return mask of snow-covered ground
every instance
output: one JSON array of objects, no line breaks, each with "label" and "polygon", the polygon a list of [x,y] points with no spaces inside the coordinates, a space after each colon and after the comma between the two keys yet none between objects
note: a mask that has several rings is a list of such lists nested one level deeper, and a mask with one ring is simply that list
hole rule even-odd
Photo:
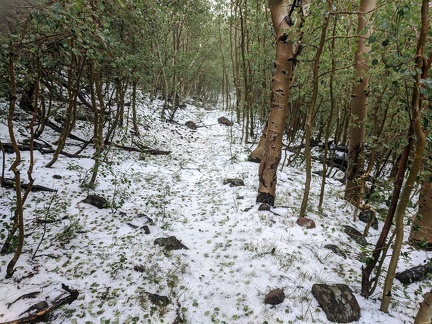
[{"label": "snow-covered ground", "polygon": [[[133,139],[153,148],[173,151],[170,155],[157,156],[111,148],[94,190],[79,185],[91,175],[93,148],[89,147],[81,153],[88,158],[70,158],[62,155],[52,168],[43,167],[53,155],[35,152],[34,183],[56,189],[58,193],[32,192],[25,205],[25,247],[13,278],[5,279],[6,267],[13,254],[0,256],[0,323],[30,315],[24,311],[44,300],[50,305],[57,297],[66,295],[61,287],[62,283],[79,291],[79,299],[54,311],[49,318],[50,323],[170,323],[182,319],[189,323],[327,323],[327,318],[310,291],[313,283],[344,283],[351,287],[361,307],[361,323],[412,323],[423,294],[431,289],[431,283],[426,281],[405,286],[395,281],[391,314],[380,313],[381,284],[369,301],[360,296],[361,268],[359,257],[362,251],[373,249],[373,244],[363,249],[343,232],[342,225],[351,225],[362,231],[365,223],[353,221],[354,209],[342,199],[343,184],[334,179],[327,179],[324,207],[320,212],[317,208],[321,178],[314,173],[307,217],[316,221],[316,229],[304,229],[296,224],[303,193],[305,173],[302,168],[285,167],[279,174],[276,207],[270,211],[259,211],[256,202],[258,165],[246,161],[250,148],[240,142],[241,127],[237,124],[232,127],[217,124],[217,118],[224,115],[231,119],[230,113],[190,105],[176,114],[177,124],[158,121],[161,106],[144,101],[140,109],[141,137]],[[13,190],[0,188],[1,245],[6,232],[2,229],[13,214],[14,194]],[[429,253],[413,251],[405,245],[398,271],[421,264],[429,257]],[[189,249],[169,251],[154,243],[156,238],[174,236]],[[282,288],[287,299],[274,307],[264,303],[264,296],[274,288]],[[101,210],[83,201],[89,193],[104,196],[113,207]],[[72,133],[90,139],[93,129],[81,121]],[[169,297],[169,304],[153,305],[149,293]],[[335,243],[347,254],[345,259],[322,246]],[[246,186],[232,187],[223,183],[226,178],[242,178]],[[128,131],[118,134],[124,145],[132,146],[132,136]],[[41,139],[53,144],[58,134],[48,129]],[[9,142],[5,120],[0,125],[1,142]],[[183,125],[188,119],[205,126],[193,131]],[[79,149],[79,142],[69,140],[65,151],[72,153]],[[22,174],[24,179],[28,164],[28,152],[23,152]],[[380,231],[371,230],[367,240],[374,244]],[[18,133],[24,136],[28,130],[23,125]],[[8,169],[14,154],[6,156]],[[34,292],[35,298],[19,298]],[[150,234],[144,233],[143,225],[149,226]],[[314,168],[318,170],[322,167],[317,163]],[[7,170],[7,178],[13,174]]]}]

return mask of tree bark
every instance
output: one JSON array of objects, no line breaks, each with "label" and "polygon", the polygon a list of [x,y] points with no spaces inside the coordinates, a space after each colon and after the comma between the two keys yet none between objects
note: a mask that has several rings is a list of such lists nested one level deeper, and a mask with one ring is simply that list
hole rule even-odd
[{"label": "tree bark", "polygon": [[301,17],[298,17],[297,22],[299,25],[295,28],[291,15],[294,8],[288,12],[287,2],[283,0],[269,0],[269,5],[274,29],[276,37],[276,53],[275,70],[273,78],[269,120],[266,135],[263,155],[260,163],[259,172],[259,184],[257,202],[266,203],[270,205],[274,205],[277,178],[276,174],[278,165],[281,158],[282,139],[284,132],[287,114],[288,114],[288,100],[290,92],[290,83],[292,79],[295,58],[296,44],[296,28],[301,25]]},{"label": "tree bark", "polygon": [[328,11],[323,24],[321,32],[321,36],[319,44],[314,58],[313,67],[313,88],[311,101],[308,112],[306,120],[306,144],[305,148],[306,166],[306,177],[305,188],[302,201],[300,212],[300,217],[306,217],[307,205],[309,198],[310,186],[312,175],[311,166],[312,162],[311,149],[312,125],[313,119],[313,112],[314,112],[318,95],[319,85],[319,69],[321,56],[325,43],[326,35],[330,19],[330,11],[332,10],[333,0],[328,0]]},{"label": "tree bark", "polygon": [[421,14],[421,27],[417,47],[417,53],[415,61],[416,65],[416,70],[421,72],[416,75],[412,94],[411,105],[411,122],[413,126],[415,139],[416,139],[415,145],[414,156],[409,174],[403,189],[396,212],[395,229],[396,236],[392,254],[383,290],[383,295],[380,310],[387,313],[391,300],[391,291],[402,246],[404,234],[404,221],[405,211],[410,200],[410,196],[418,174],[421,169],[423,157],[423,153],[426,146],[426,136],[423,129],[421,111],[421,102],[420,89],[423,72],[425,67],[424,62],[424,49],[429,28],[429,4],[428,0],[423,0]]},{"label": "tree bark", "polygon": [[[21,154],[14,134],[13,125],[13,118],[15,113],[15,109],[17,97],[17,92],[14,61],[14,48],[11,49],[9,64],[9,80],[11,89],[10,92],[10,103],[8,121],[8,125],[9,135],[14,148],[15,156],[15,160],[11,167],[15,177],[16,183],[15,191],[16,195],[16,207],[12,231],[18,229],[18,243],[13,257],[7,265],[6,274],[7,279],[12,277],[15,271],[15,265],[22,253],[24,242],[24,228],[23,205],[19,166],[21,162]],[[11,238],[11,232],[7,239],[7,240]]]},{"label": "tree bark", "polygon": [[355,73],[356,79],[352,89],[351,112],[351,117],[349,134],[349,156],[348,169],[346,175],[346,179],[345,199],[354,205],[359,207],[360,203],[363,182],[361,180],[363,173],[365,154],[366,130],[367,109],[368,101],[368,92],[369,78],[367,65],[368,61],[367,55],[371,49],[368,43],[368,39],[371,35],[373,29],[369,28],[364,36],[360,36],[361,32],[366,29],[371,17],[371,12],[376,8],[376,0],[361,0],[360,3],[358,21],[358,35],[357,50],[355,54]]},{"label": "tree bark", "polygon": [[414,324],[420,324],[431,323],[432,319],[432,293],[428,292],[423,296],[424,298],[423,302],[420,304],[420,308],[416,316]]},{"label": "tree bark", "polygon": [[[431,164],[431,156],[425,162],[423,168],[426,172],[420,191],[418,214],[414,217],[409,238],[409,242],[414,245],[421,248],[430,249],[432,248],[432,176],[429,172]],[[423,70],[421,78],[426,80],[432,63],[432,55],[427,60],[423,60]],[[422,107],[422,99],[421,96],[419,106]]]},{"label": "tree bark", "polygon": [[413,218],[413,222],[409,239],[410,243],[421,248],[432,249],[432,183],[429,179],[425,179],[422,184],[420,192],[418,214]]}]

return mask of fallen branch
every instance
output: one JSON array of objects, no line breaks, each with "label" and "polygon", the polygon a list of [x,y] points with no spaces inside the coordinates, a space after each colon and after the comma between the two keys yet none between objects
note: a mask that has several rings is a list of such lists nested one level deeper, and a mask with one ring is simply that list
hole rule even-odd
[{"label": "fallen branch", "polygon": [[21,296],[16,299],[11,303],[10,302],[7,306],[8,310],[12,305],[18,301],[24,299],[35,298],[42,292],[38,291],[33,292],[29,293],[28,293]]},{"label": "fallen branch", "polygon": [[[15,186],[15,181],[12,179],[2,178],[1,185],[2,187],[9,188],[14,188]],[[58,190],[50,188],[38,185],[32,185],[31,190],[32,191],[40,191],[55,192]],[[28,189],[26,188],[30,185],[28,184],[21,184],[21,188]]]},{"label": "fallen branch", "polygon": [[[2,143],[4,152],[10,154],[14,153],[14,149],[12,143]],[[33,149],[36,150],[40,150],[44,148],[52,148],[48,145],[44,145],[36,142],[33,142]],[[31,148],[30,144],[19,144],[18,147],[20,151],[29,151],[32,149]]]},{"label": "fallen branch", "polygon": [[[14,324],[33,323],[37,322],[45,318],[48,314],[52,312],[61,306],[65,304],[70,304],[77,299],[79,295],[78,291],[70,288],[62,283],[62,289],[70,294],[64,297],[61,295],[54,300],[52,305],[45,304],[48,305],[40,310],[37,304],[29,308],[26,312],[31,311],[34,309],[37,309],[36,313],[30,315],[16,320],[0,323],[1,324]],[[43,303],[38,303],[41,304]]]},{"label": "fallen branch", "polygon": [[[54,130],[61,133],[63,130],[63,128],[48,120],[46,121],[46,125],[53,129]],[[77,136],[69,133],[68,138],[79,141],[85,143],[89,142],[88,141],[80,138]]]},{"label": "fallen branch", "polygon": [[[111,145],[116,148],[122,149],[128,151],[138,152],[141,153],[145,153],[153,155],[167,155],[171,154],[171,151],[164,151],[147,147],[139,148],[127,146],[122,145],[113,143],[111,142],[107,142],[106,145]],[[135,144],[138,146],[136,143]]]},{"label": "fallen branch", "polygon": [[[88,157],[77,154],[69,153],[62,150],[60,153],[61,154],[68,157],[73,158],[86,158]],[[48,154],[53,153],[56,151],[53,149],[40,149],[39,151],[43,154]]]}]

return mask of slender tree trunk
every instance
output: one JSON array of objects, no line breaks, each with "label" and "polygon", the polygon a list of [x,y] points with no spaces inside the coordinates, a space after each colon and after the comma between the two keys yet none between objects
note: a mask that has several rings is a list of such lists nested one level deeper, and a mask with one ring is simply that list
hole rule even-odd
[{"label": "slender tree trunk", "polygon": [[16,201],[16,208],[14,222],[19,231],[18,238],[18,244],[13,257],[7,266],[6,273],[6,278],[11,278],[15,271],[15,265],[22,253],[24,242],[24,228],[23,205],[21,187],[21,180],[19,166],[21,162],[21,154],[14,134],[13,125],[13,118],[15,113],[15,109],[17,97],[17,93],[14,62],[14,54],[12,49],[10,54],[9,67],[9,74],[11,90],[10,91],[10,103],[8,121],[8,128],[11,141],[15,154],[15,159],[11,167],[11,169],[14,174]]},{"label": "slender tree trunk", "polygon": [[[380,309],[384,312],[387,312],[391,301],[391,291],[402,246],[404,233],[404,219],[405,213],[410,197],[414,185],[422,165],[423,153],[426,146],[426,136],[423,130],[421,115],[421,110],[420,89],[422,77],[422,73],[417,73],[413,90],[411,104],[411,122],[413,126],[415,139],[416,139],[415,145],[414,156],[409,174],[403,189],[399,203],[396,212],[396,236],[392,254],[383,290],[383,296]],[[420,35],[418,40],[416,58],[416,70],[423,72],[425,67],[424,49],[429,28],[429,0],[423,0],[422,2]]]},{"label": "slender tree trunk", "polygon": [[[432,164],[432,157],[429,156],[424,163],[423,170],[426,170],[420,191],[418,214],[413,219],[409,240],[411,244],[416,245],[417,247],[430,249],[432,246],[432,177],[429,172]],[[427,79],[432,62],[432,55],[426,60],[424,60],[423,70],[421,78],[423,79]],[[418,106],[422,107],[422,97]]]},{"label": "slender tree trunk", "polygon": [[247,143],[249,135],[248,131],[249,125],[250,101],[250,79],[249,71],[247,65],[248,58],[247,57],[247,44],[249,36],[247,24],[247,1],[243,0],[239,7],[240,19],[240,49],[242,66],[243,86],[243,98],[242,111],[243,117],[242,138],[244,135],[244,143]]},{"label": "slender tree trunk", "polygon": [[323,203],[325,190],[325,186],[327,175],[327,161],[329,148],[329,144],[330,128],[332,124],[335,105],[334,90],[334,79],[336,67],[335,54],[334,56],[335,44],[335,39],[337,23],[337,16],[335,16],[332,33],[333,38],[331,44],[331,65],[332,69],[331,71],[329,85],[330,105],[330,109],[325,131],[324,150],[323,163],[323,172],[321,182],[321,186],[319,202],[318,208],[321,209]]},{"label": "slender tree trunk", "polygon": [[357,50],[355,54],[355,59],[356,79],[352,89],[351,114],[349,145],[349,159],[346,180],[345,199],[357,207],[361,204],[360,199],[362,188],[361,177],[363,173],[365,155],[366,127],[369,79],[367,66],[368,60],[367,55],[371,49],[368,43],[368,38],[370,37],[372,29],[370,27],[364,36],[360,36],[362,32],[370,21],[371,13],[376,8],[376,0],[360,0],[357,35],[358,34]]},{"label": "slender tree trunk", "polygon": [[137,93],[137,89],[138,79],[135,79],[133,82],[132,97],[131,103],[132,107],[132,111],[133,125],[135,135],[138,136],[140,135],[137,118],[137,110],[136,103]]},{"label": "slender tree trunk", "polygon": [[411,125],[408,131],[408,143],[406,145],[399,161],[398,170],[393,186],[393,191],[392,196],[387,214],[386,219],[377,242],[373,251],[372,256],[368,262],[366,267],[362,269],[362,283],[361,294],[364,298],[368,298],[373,292],[378,281],[378,274],[381,270],[377,270],[377,275],[371,279],[371,276],[378,262],[383,251],[386,247],[386,241],[392,224],[402,187],[410,153],[413,146],[413,127]]},{"label": "slender tree trunk", "polygon": [[319,68],[321,55],[324,47],[327,30],[329,24],[330,18],[330,13],[332,9],[333,0],[328,0],[328,12],[325,18],[322,28],[320,41],[314,58],[313,67],[313,85],[312,96],[307,115],[306,122],[306,143],[305,147],[306,165],[306,177],[305,188],[304,192],[299,216],[302,217],[306,216],[307,204],[309,198],[310,186],[312,174],[311,166],[312,162],[311,149],[312,123],[312,118],[316,103],[318,95],[319,85]]},{"label": "slender tree trunk", "polygon": [[99,109],[98,107],[96,97],[97,96],[95,92],[100,93],[94,89],[100,86],[95,82],[97,71],[95,70],[95,66],[92,61],[89,68],[89,79],[90,85],[91,101],[93,109],[94,117],[94,143],[95,147],[94,160],[94,165],[92,171],[92,176],[89,182],[89,187],[92,188],[95,186],[97,176],[100,164],[100,159],[103,146],[103,139],[104,138],[100,137],[101,131],[100,131],[103,126],[103,120],[101,117],[104,106],[103,100],[99,102]]},{"label": "slender tree trunk", "polygon": [[[85,61],[83,58],[77,58],[75,54],[71,54],[71,62],[69,66],[68,77],[68,105],[65,122],[64,129],[58,140],[57,148],[54,153],[52,159],[47,163],[46,167],[52,167],[57,160],[60,153],[63,149],[67,138],[71,132],[76,119],[76,112],[77,98],[80,88],[81,75],[84,69]],[[75,68],[77,71],[75,78],[75,85],[73,84],[74,74]]]},{"label": "slender tree trunk", "polygon": [[264,152],[260,163],[259,172],[259,185],[257,198],[257,202],[266,203],[270,205],[274,205],[277,178],[276,174],[278,165],[281,158],[282,138],[285,131],[285,125],[288,112],[288,102],[290,91],[290,83],[292,79],[293,69],[295,62],[295,51],[298,50],[296,40],[296,29],[301,27],[302,17],[297,17],[298,26],[293,26],[291,14],[293,13],[294,8],[288,12],[287,2],[283,0],[269,0],[269,5],[274,29],[276,37],[276,53],[275,70],[273,78],[271,101],[271,105],[266,137]]}]

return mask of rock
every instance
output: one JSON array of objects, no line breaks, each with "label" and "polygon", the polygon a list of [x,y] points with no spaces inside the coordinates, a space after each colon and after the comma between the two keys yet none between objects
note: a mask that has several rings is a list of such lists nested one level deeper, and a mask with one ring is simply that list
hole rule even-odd
[{"label": "rock", "polygon": [[145,214],[142,213],[137,215],[138,218],[142,218],[144,223],[146,224],[153,225],[155,224],[152,218],[151,218]]},{"label": "rock", "polygon": [[142,228],[144,230],[145,234],[148,234],[146,235],[150,234],[150,230],[148,226],[146,225],[145,224]]},{"label": "rock", "polygon": [[312,229],[316,227],[315,222],[312,220],[308,218],[304,217],[299,217],[296,222],[299,226],[304,227],[308,229]]},{"label": "rock", "polygon": [[325,313],[329,322],[346,323],[357,321],[360,319],[360,307],[350,288],[346,285],[342,284],[331,285],[323,284],[314,284],[312,288],[312,293]]},{"label": "rock", "polygon": [[268,204],[264,203],[263,203],[259,206],[258,210],[261,211],[270,211],[270,206]]},{"label": "rock", "polygon": [[53,178],[56,179],[62,179],[62,176],[60,175],[55,174],[54,176],[53,174]]},{"label": "rock", "polygon": [[158,306],[163,307],[165,307],[169,305],[170,303],[170,301],[168,297],[167,296],[163,296],[146,292],[147,295],[151,303]]},{"label": "rock", "polygon": [[166,249],[170,251],[172,250],[187,249],[189,249],[184,245],[174,236],[169,236],[171,237],[163,238],[159,238],[155,239],[154,244],[157,245],[163,246]]},{"label": "rock", "polygon": [[104,198],[100,196],[96,195],[89,195],[82,201],[85,203],[87,203],[92,205],[100,209],[102,209],[108,207],[108,201]]},{"label": "rock", "polygon": [[346,254],[336,245],[332,244],[328,244],[324,246],[324,248],[329,249],[334,252],[334,253],[343,257],[344,258],[346,258]]},{"label": "rock", "polygon": [[360,212],[359,216],[359,220],[363,222],[368,223],[371,217],[373,216],[374,218],[372,222],[371,227],[376,230],[378,230],[378,221],[371,211],[367,210],[364,210]]},{"label": "rock", "polygon": [[232,178],[228,179],[224,179],[223,184],[230,184],[230,187],[239,186],[245,186],[244,181],[241,179],[235,178]]},{"label": "rock", "polygon": [[227,118],[222,116],[223,117],[219,117],[218,119],[218,123],[221,124],[228,126],[232,126],[235,124]]},{"label": "rock", "polygon": [[265,304],[276,305],[281,303],[284,301],[285,297],[283,290],[279,288],[278,288],[271,291],[266,295],[265,300]]},{"label": "rock", "polygon": [[134,268],[135,271],[140,272],[142,273],[146,271],[145,267],[140,265],[135,265]]},{"label": "rock", "polygon": [[346,225],[342,227],[344,227],[344,232],[349,236],[354,239],[357,243],[363,246],[369,245],[363,234],[356,229],[350,226]]},{"label": "rock", "polygon": [[399,280],[401,283],[406,284],[410,284],[424,279],[428,277],[429,276],[427,275],[432,273],[432,265],[428,264],[425,265],[421,265],[414,267],[408,269],[404,271],[397,274],[396,274],[395,278]]},{"label": "rock", "polygon": [[195,130],[199,127],[192,121],[188,121],[185,123],[185,127],[186,126],[191,129],[194,130]]}]

